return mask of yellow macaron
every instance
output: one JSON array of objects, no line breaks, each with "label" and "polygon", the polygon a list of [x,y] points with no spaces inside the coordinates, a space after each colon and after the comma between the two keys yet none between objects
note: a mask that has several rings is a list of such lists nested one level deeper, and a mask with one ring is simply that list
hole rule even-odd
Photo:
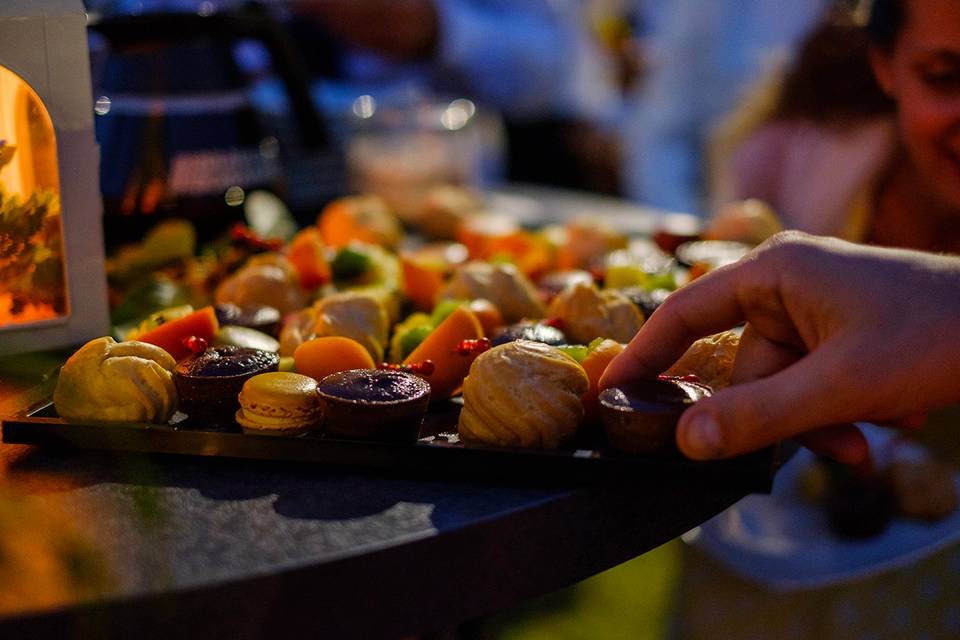
[{"label": "yellow macaron", "polygon": [[264,435],[277,435],[286,436],[299,435],[316,427],[320,417],[320,408],[316,381],[308,376],[287,372],[273,372],[256,375],[245,382],[239,396],[240,408],[236,414],[236,420],[242,427],[245,433]]}]

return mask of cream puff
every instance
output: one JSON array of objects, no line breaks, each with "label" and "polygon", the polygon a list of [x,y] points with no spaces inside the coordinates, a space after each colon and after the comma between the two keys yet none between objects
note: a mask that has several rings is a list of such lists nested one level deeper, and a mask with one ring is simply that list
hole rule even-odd
[{"label": "cream puff", "polygon": [[296,272],[284,256],[277,254],[264,254],[250,259],[246,265],[219,285],[215,293],[215,300],[217,304],[233,303],[242,309],[260,306],[268,306],[277,309],[282,316],[307,306],[307,297],[299,285]]},{"label": "cream puff", "polygon": [[548,316],[562,320],[562,329],[569,339],[575,343],[586,344],[597,338],[613,339],[619,342],[628,343],[644,323],[644,316],[631,300],[617,290],[599,290],[592,283],[574,282],[553,299],[548,310]]},{"label": "cream puff", "polygon": [[89,342],[72,355],[62,367],[54,394],[54,404],[59,415],[67,421],[166,423],[177,409],[178,396],[173,377],[176,362],[165,350],[153,345],[135,341],[116,342],[112,337],[102,337]]},{"label": "cream puff", "polygon": [[452,299],[473,300],[481,298],[488,300],[499,310],[505,323],[514,323],[524,319],[538,319],[544,316],[544,306],[538,297],[534,285],[512,264],[494,264],[483,262],[470,262],[458,268],[440,293],[439,299]]},{"label": "cream puff", "polygon": [[465,441],[491,445],[534,448],[556,448],[570,442],[574,437],[584,413],[581,397],[587,392],[589,385],[587,374],[576,361],[555,347],[531,341],[517,340],[494,348],[482,354],[475,360],[463,385],[464,406],[458,422],[459,436]]}]

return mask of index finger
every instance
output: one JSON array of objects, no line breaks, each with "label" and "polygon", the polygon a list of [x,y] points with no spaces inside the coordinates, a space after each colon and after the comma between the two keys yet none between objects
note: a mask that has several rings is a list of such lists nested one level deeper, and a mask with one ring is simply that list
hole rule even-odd
[{"label": "index finger", "polygon": [[654,378],[674,364],[695,340],[734,327],[746,318],[737,292],[753,278],[756,271],[754,258],[749,258],[706,274],[670,295],[644,324],[623,352],[611,361],[600,381],[600,388],[615,386],[633,379]]}]

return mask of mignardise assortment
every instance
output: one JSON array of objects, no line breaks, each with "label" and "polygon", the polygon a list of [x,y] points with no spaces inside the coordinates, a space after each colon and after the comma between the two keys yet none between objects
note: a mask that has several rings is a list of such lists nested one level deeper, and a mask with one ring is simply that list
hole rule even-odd
[{"label": "mignardise assortment", "polygon": [[[372,195],[345,197],[328,205],[313,225],[285,241],[261,237],[246,227],[234,228],[225,240],[197,251],[194,234],[185,221],[164,221],[138,245],[124,249],[107,263],[117,335],[93,340],[70,357],[62,370],[54,399],[58,413],[65,421],[164,424],[174,418],[179,429],[237,430],[252,435],[304,436],[414,442],[428,406],[463,398],[458,427],[464,445],[552,448],[572,445],[582,434],[608,432],[610,444],[632,453],[669,453],[677,416],[687,404],[710,392],[703,384],[673,378],[600,393],[597,385],[604,370],[653,310],[689,273],[648,240],[633,240],[602,223],[584,219],[531,231],[478,207],[472,194],[452,199],[447,185],[437,197],[472,204],[440,225],[425,225],[407,236],[386,203]],[[705,372],[712,381],[728,376],[738,339],[732,333],[695,344],[681,376]]]}]

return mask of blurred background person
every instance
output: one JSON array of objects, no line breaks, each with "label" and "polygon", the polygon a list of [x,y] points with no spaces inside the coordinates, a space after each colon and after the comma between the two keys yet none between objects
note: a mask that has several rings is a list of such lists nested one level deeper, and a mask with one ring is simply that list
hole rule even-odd
[{"label": "blurred background person", "polygon": [[502,114],[506,124],[509,179],[587,189],[613,190],[608,160],[613,139],[608,134],[619,107],[613,68],[585,25],[583,3],[579,0],[544,1],[486,0],[419,0],[387,1],[303,0],[294,4],[295,10],[316,19],[316,24],[346,48],[340,67],[340,78],[325,81],[327,89],[362,86],[374,97],[391,87],[395,96],[423,82],[433,94],[468,97]]},{"label": "blurred background person", "polygon": [[[358,110],[365,115],[378,108],[413,109],[440,99],[466,98],[475,102],[481,114],[500,114],[506,127],[506,173],[511,179],[590,189],[614,190],[611,165],[612,131],[620,107],[614,67],[586,26],[582,0],[295,0],[267,2],[272,14],[282,22],[313,77],[312,93],[321,112],[333,122],[354,115],[358,97],[371,96]],[[104,15],[147,14],[160,11],[194,12],[206,15],[244,5],[235,0],[88,0],[88,7]],[[270,57],[259,47],[246,42],[237,52],[240,65],[251,75],[262,79],[270,74]],[[279,113],[286,109],[284,92],[270,81],[260,82],[254,98],[262,109]],[[495,128],[484,133],[494,147],[498,133]]]},{"label": "blurred background person", "polygon": [[956,132],[960,126],[960,61],[960,5],[930,0],[876,0],[866,28],[856,22],[859,14],[841,16],[822,27],[806,41],[793,68],[766,96],[752,99],[727,123],[714,159],[716,204],[746,198],[759,198],[771,204],[786,227],[863,242],[936,251],[960,252],[960,167]]},{"label": "blurred background person", "polygon": [[[771,204],[785,227],[878,245],[960,253],[960,100],[960,5],[950,0],[874,0],[849,13],[836,13],[805,40],[793,65],[776,81],[766,85],[725,122],[712,145],[715,205],[743,198],[760,198]],[[909,565],[884,571],[881,566],[857,581],[826,581],[822,587],[779,593],[737,576],[749,561],[727,554],[686,553],[679,603],[678,637],[754,637],[758,628],[776,638],[905,637],[954,638],[960,631],[960,607],[957,602],[960,550],[955,544],[915,554]],[[913,436],[945,464],[938,473],[950,485],[960,460],[955,431],[959,417],[955,406],[931,417],[931,423]],[[792,498],[774,493],[754,515],[762,520],[772,518]],[[883,541],[915,548],[925,533],[919,529]],[[913,483],[907,495],[925,500],[935,495],[933,485]],[[855,517],[864,523],[873,515],[866,509]],[[863,469],[867,481],[880,472]],[[843,565],[843,555],[836,556],[837,568]],[[724,535],[715,527],[707,535]]]},{"label": "blurred background person", "polygon": [[773,0],[676,0],[662,3],[639,2],[636,9],[650,26],[646,43],[648,74],[632,98],[624,119],[624,182],[626,195],[635,200],[667,210],[706,214],[706,194],[704,165],[706,144],[710,125],[734,108],[747,89],[789,52],[823,14],[827,0],[801,0],[786,3]]}]

